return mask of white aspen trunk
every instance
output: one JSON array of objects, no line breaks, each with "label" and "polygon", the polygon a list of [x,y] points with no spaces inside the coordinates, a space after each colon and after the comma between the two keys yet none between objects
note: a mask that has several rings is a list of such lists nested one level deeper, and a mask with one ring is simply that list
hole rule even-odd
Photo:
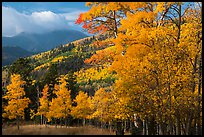
[{"label": "white aspen trunk", "polygon": [[149,131],[148,127],[149,129],[148,125],[148,121],[146,124],[147,129],[146,127],[147,131],[147,135],[149,135]]},{"label": "white aspen trunk", "polygon": [[109,120],[109,127],[110,133],[112,131],[111,122]]},{"label": "white aspen trunk", "polygon": [[83,126],[85,126],[86,120],[87,119],[83,118]]},{"label": "white aspen trunk", "polygon": [[147,134],[145,132],[145,126],[146,128],[145,124],[145,120],[143,120],[143,135]]},{"label": "white aspen trunk", "polygon": [[43,119],[41,114],[41,125],[43,125]]},{"label": "white aspen trunk", "polygon": [[124,132],[126,132],[126,119],[124,122]]}]

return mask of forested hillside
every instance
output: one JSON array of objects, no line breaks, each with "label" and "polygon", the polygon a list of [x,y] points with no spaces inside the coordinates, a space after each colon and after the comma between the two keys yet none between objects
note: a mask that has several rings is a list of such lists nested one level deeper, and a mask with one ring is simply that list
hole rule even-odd
[{"label": "forested hillside", "polygon": [[[202,135],[202,129],[202,33],[202,4],[195,2],[190,3],[182,2],[88,2],[85,4],[91,8],[88,12],[81,13],[76,22],[89,32],[96,35],[59,46],[51,50],[25,58],[21,58],[11,65],[3,68],[4,75],[3,100],[3,121],[9,121],[10,118],[18,121],[25,116],[25,120],[31,120],[35,122],[47,124],[84,125],[88,124],[104,128],[108,128],[115,131],[117,135],[123,135],[128,132],[134,135]],[[20,102],[24,99],[24,103]],[[18,90],[13,90],[13,87]]]}]

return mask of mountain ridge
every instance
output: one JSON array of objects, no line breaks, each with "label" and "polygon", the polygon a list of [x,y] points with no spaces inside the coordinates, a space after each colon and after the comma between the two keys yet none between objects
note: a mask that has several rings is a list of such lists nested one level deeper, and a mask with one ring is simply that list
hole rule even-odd
[{"label": "mountain ridge", "polygon": [[12,46],[8,46],[6,47],[2,47],[2,66],[9,65],[14,61],[21,57],[25,57],[30,56],[36,53],[32,52],[30,52],[21,48],[22,47]]},{"label": "mountain ridge", "polygon": [[16,46],[21,47],[21,48],[31,52],[43,52],[64,44],[69,43],[73,41],[87,37],[89,36],[77,30],[54,30],[56,31],[52,31],[44,33],[39,34],[33,33],[29,33],[23,32],[15,36],[11,37],[2,37],[2,45],[3,47],[12,46]]},{"label": "mountain ridge", "polygon": [[40,53],[48,51],[61,45],[62,45],[78,40],[88,37],[88,35],[76,30],[57,30],[53,31],[39,34],[33,33],[29,33],[23,32],[13,37],[2,37],[2,49],[3,47],[2,54],[2,66],[8,65],[12,63],[14,61],[21,57],[24,57],[32,55],[36,53]]}]

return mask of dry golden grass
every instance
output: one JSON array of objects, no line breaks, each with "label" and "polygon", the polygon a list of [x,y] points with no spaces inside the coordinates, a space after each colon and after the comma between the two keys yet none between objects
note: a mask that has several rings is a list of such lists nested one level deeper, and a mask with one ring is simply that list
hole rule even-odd
[{"label": "dry golden grass", "polygon": [[15,126],[4,128],[2,130],[2,135],[113,135],[116,133],[110,131],[106,129],[101,129],[90,126],[76,127],[71,127],[59,126],[57,127],[48,125],[46,128],[45,125],[27,125],[23,126],[20,126],[20,128],[18,131],[17,126]]}]

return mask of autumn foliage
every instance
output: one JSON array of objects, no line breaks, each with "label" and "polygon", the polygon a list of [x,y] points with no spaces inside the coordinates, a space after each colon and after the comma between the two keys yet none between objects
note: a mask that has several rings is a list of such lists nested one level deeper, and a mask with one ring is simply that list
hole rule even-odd
[{"label": "autumn foliage", "polygon": [[26,109],[24,108],[28,108],[28,104],[30,103],[30,99],[25,97],[25,93],[24,88],[23,86],[27,83],[26,82],[22,80],[20,75],[18,74],[14,74],[12,75],[11,76],[11,85],[10,83],[7,87],[7,91],[8,90],[6,94],[3,98],[6,98],[4,99],[8,100],[8,104],[6,106],[2,106],[4,107],[4,113],[1,115],[4,117],[6,117],[10,119],[17,119],[18,123],[18,130],[19,128],[19,121],[22,117],[23,120],[25,116],[24,110]]},{"label": "autumn foliage", "polygon": [[[74,92],[66,87],[74,83],[67,82],[66,74],[61,76],[57,75],[58,79],[57,83],[53,87],[49,85],[45,85],[39,103],[38,114],[43,115],[48,119],[48,122],[55,120],[66,120],[71,118],[76,119],[83,119],[83,125],[88,121],[96,124],[102,126],[107,124],[111,128],[113,124],[117,135],[121,135],[128,131],[132,134],[157,135],[185,135],[202,134],[201,130],[202,126],[202,17],[202,3],[170,2],[87,2],[86,5],[90,7],[89,11],[80,14],[75,23],[80,25],[90,33],[98,34],[97,36],[104,36],[102,39],[94,38],[93,42],[82,43],[72,51],[82,58],[81,68],[77,68],[73,73],[76,78],[74,82],[78,89],[74,98],[69,95]],[[11,77],[12,83],[7,87],[8,93],[4,98],[9,100],[8,106],[4,108],[3,116],[7,116],[10,118],[16,118],[16,116],[23,116],[23,111],[28,105],[28,99],[22,97],[25,95],[24,90],[21,86],[26,83],[20,80],[20,75],[15,75]],[[66,61],[71,56],[65,56],[61,55],[49,60],[53,63],[61,63]],[[48,91],[52,87],[54,95],[51,101],[47,101]],[[36,70],[49,65],[46,61],[45,64],[39,65]],[[67,68],[64,73],[68,73]]]},{"label": "autumn foliage", "polygon": [[[91,7],[90,11],[83,13],[81,23],[97,23],[101,25],[107,25],[111,26],[107,18],[111,18],[112,12],[122,15],[117,19],[120,23],[113,32],[115,32],[115,37],[112,41],[116,50],[115,55],[111,56],[113,50],[107,52],[108,48],[99,51],[84,62],[97,66],[109,61],[108,59],[114,60],[110,64],[110,70],[116,72],[118,80],[116,81],[110,94],[113,94],[112,99],[117,107],[113,111],[109,113],[109,117],[123,120],[132,118],[135,113],[141,120],[154,122],[151,126],[161,125],[161,129],[160,134],[167,134],[188,134],[193,133],[191,125],[196,124],[196,119],[200,126],[201,118],[201,102],[200,98],[202,94],[201,89],[201,57],[202,29],[200,4],[198,3],[196,8],[181,2],[161,2],[163,3],[151,2],[146,3],[144,2],[134,3],[126,2],[122,3],[118,2],[95,2],[86,4]],[[159,134],[154,129],[147,134]],[[186,124],[185,131],[181,131],[182,124]],[[96,28],[89,27],[85,27],[87,30]],[[104,19],[99,21],[99,17]],[[167,132],[167,128],[172,130]],[[181,8],[185,8],[183,12]]]},{"label": "autumn foliage", "polygon": [[52,117],[53,118],[59,119],[62,118],[67,118],[69,116],[71,109],[71,103],[72,105],[70,93],[71,91],[66,87],[67,81],[66,83],[66,78],[65,76],[61,76],[59,79],[59,85],[55,85],[54,90],[55,95],[56,93],[56,98],[53,98],[51,102],[48,104],[50,105],[49,108],[49,112],[47,117],[48,119],[48,121],[50,121]]}]

